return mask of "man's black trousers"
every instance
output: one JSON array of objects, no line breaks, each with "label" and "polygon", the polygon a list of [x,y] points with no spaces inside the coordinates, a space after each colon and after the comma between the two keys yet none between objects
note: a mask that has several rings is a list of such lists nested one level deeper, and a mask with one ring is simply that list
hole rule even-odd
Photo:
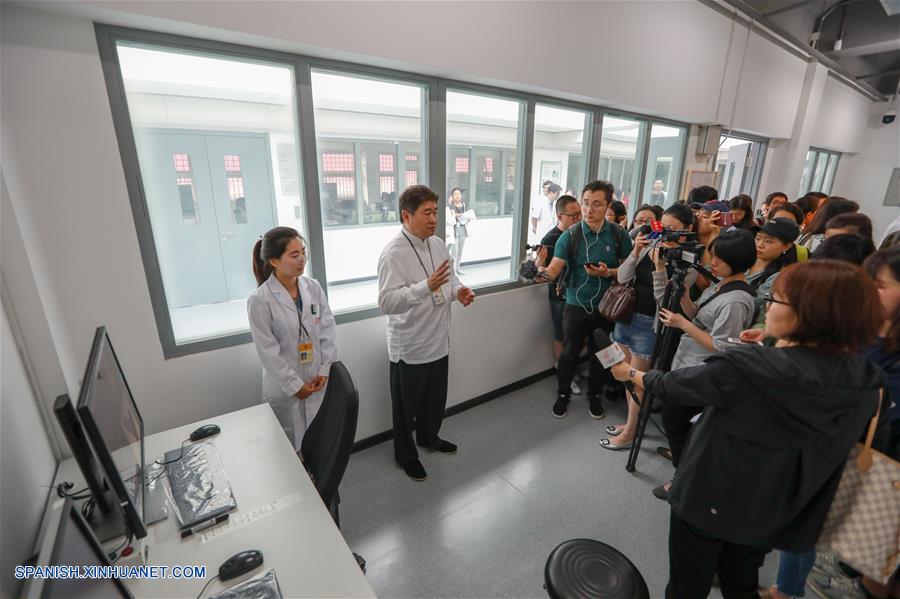
[{"label": "man's black trousers", "polygon": [[595,307],[592,315],[579,306],[566,304],[563,317],[564,343],[563,351],[559,358],[557,368],[558,394],[571,395],[571,386],[576,370],[579,355],[586,341],[590,352],[589,363],[589,375],[588,394],[600,396],[604,386],[613,382],[613,378],[608,370],[602,368],[598,360],[593,356],[598,350],[593,333],[598,328],[610,335],[615,324],[600,316]]},{"label": "man's black trousers", "polygon": [[392,404],[393,436],[395,459],[401,466],[418,459],[418,453],[412,436],[415,430],[417,444],[424,447],[434,446],[438,441],[438,435],[442,422],[447,399],[449,356],[436,361],[422,364],[408,364],[402,361],[390,363],[390,385]]}]

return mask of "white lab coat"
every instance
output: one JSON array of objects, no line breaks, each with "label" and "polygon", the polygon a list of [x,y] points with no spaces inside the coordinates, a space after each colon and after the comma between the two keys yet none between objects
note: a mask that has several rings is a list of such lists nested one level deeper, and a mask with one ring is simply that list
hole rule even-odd
[{"label": "white lab coat", "polygon": [[249,296],[247,304],[251,335],[263,367],[262,388],[262,399],[269,403],[295,449],[299,451],[305,431],[316,416],[328,386],[302,400],[295,395],[305,383],[314,379],[317,375],[328,376],[331,365],[336,359],[336,323],[321,285],[312,278],[298,277],[298,286],[302,301],[302,321],[309,338],[303,333],[303,342],[312,342],[314,354],[312,364],[300,364],[298,357],[298,345],[302,340],[296,304],[286,289],[273,274]]}]

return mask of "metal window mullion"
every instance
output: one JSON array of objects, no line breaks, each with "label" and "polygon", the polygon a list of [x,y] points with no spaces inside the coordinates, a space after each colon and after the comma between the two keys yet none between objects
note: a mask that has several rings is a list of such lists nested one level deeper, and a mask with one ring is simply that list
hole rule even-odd
[{"label": "metal window mullion", "polygon": [[312,276],[319,282],[327,295],[328,291],[326,258],[324,244],[324,218],[321,201],[318,166],[318,151],[315,127],[315,120],[310,67],[305,60],[300,59],[295,62],[296,74],[298,133],[300,141],[302,176],[304,184],[304,205],[306,218],[308,242],[314,258],[310,263]]},{"label": "metal window mullion", "polygon": [[529,213],[528,209],[532,195],[531,189],[534,151],[534,134],[536,101],[532,98],[525,102],[520,110],[520,122],[524,120],[524,126],[520,126],[519,135],[519,154],[522,166],[519,170],[517,186],[521,191],[518,198],[519,208],[519,224],[518,235],[514,235],[513,242],[513,255],[515,259],[511,261],[511,277],[516,278],[518,264],[525,258],[529,221]]},{"label": "metal window mullion", "polygon": [[[444,194],[449,192],[447,185],[447,123],[446,100],[446,85],[442,80],[436,79],[431,82],[427,90],[427,129],[422,130],[429,132],[425,139],[427,145],[427,184],[443,199],[438,206],[446,206],[447,199]],[[439,209],[437,214],[438,220],[437,235],[446,242],[446,209]],[[423,144],[424,151],[426,144]]]},{"label": "metal window mullion", "polygon": [[645,121],[639,120],[640,125],[639,130],[640,132],[638,141],[642,154],[639,177],[638,177],[636,193],[637,202],[632,202],[629,211],[629,219],[631,219],[637,206],[643,200],[643,190],[646,177],[651,137],[651,131],[652,123]]},{"label": "metal window mullion", "polygon": [[597,107],[594,111],[594,121],[592,125],[592,131],[589,166],[587,173],[587,182],[598,179],[601,175],[599,171],[599,162],[601,158],[602,134],[602,129],[605,113]]},{"label": "metal window mullion", "polygon": [[[687,154],[687,149],[690,132],[688,127],[683,128],[684,134],[681,155],[681,160],[678,171],[678,177],[676,185],[674,188],[676,191],[676,199],[680,197],[681,188],[684,177]],[[651,184],[651,191],[652,189],[652,182]]]}]

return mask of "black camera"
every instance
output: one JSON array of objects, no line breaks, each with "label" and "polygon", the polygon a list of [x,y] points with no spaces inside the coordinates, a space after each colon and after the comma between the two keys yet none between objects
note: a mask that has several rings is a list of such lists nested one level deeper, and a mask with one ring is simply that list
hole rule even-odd
[{"label": "black camera", "polygon": [[677,247],[670,247],[660,246],[660,256],[667,264],[681,263],[682,266],[692,265],[697,266],[701,266],[703,255],[706,247],[697,241],[697,233],[692,231],[665,231],[659,239],[661,243],[677,243]]}]

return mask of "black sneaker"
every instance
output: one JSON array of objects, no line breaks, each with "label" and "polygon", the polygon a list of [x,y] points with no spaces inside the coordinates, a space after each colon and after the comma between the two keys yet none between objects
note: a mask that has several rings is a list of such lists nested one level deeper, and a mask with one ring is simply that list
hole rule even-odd
[{"label": "black sneaker", "polygon": [[427,473],[419,460],[414,460],[407,463],[403,466],[405,473],[412,479],[416,481],[424,481],[427,477]]},{"label": "black sneaker", "polygon": [[594,419],[600,419],[604,418],[605,414],[604,410],[602,406],[602,402],[601,398],[597,395],[590,395],[588,398],[589,406],[589,410],[590,416]]},{"label": "black sneaker", "polygon": [[559,394],[553,406],[552,411],[554,417],[560,419],[565,417],[567,412],[568,405],[570,401],[569,396],[563,394]]}]

